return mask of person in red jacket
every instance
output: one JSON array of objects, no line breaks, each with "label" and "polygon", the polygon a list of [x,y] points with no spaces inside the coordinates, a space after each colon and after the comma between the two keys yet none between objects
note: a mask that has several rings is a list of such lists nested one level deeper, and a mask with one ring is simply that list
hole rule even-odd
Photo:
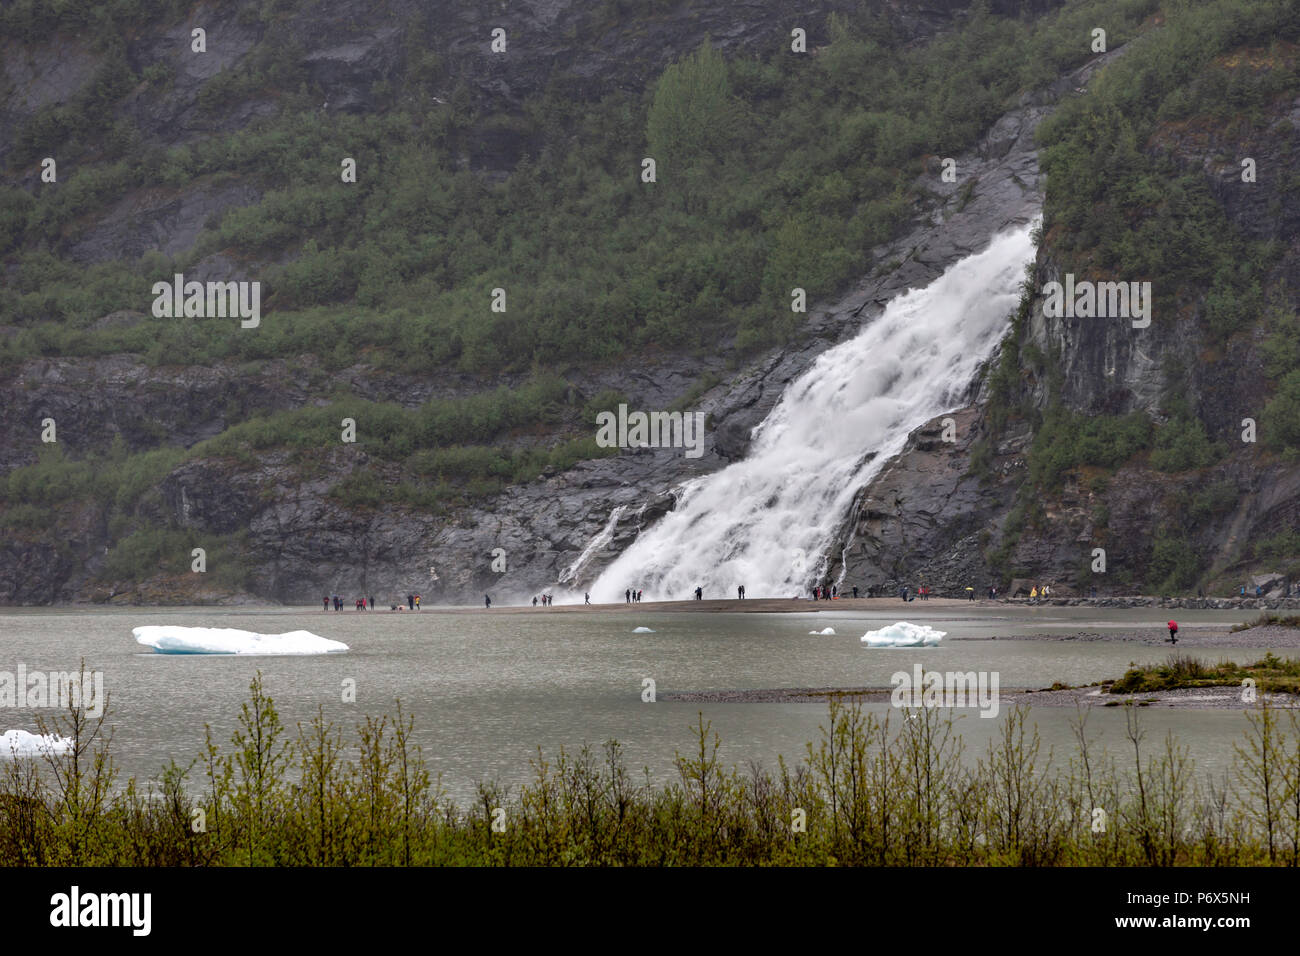
[{"label": "person in red jacket", "polygon": [[1170,620],[1167,625],[1169,630],[1170,640],[1171,644],[1176,645],[1177,639],[1178,625],[1176,621]]}]

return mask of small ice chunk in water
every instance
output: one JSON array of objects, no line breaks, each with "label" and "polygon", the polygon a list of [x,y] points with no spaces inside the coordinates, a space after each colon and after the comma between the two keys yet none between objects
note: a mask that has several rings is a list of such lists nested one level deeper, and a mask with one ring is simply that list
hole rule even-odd
[{"label": "small ice chunk in water", "polygon": [[0,757],[30,757],[47,753],[56,755],[70,752],[75,742],[70,738],[52,734],[42,735],[14,729],[0,735]]},{"label": "small ice chunk in water", "polygon": [[947,632],[936,630],[927,625],[919,625],[906,622],[898,622],[880,629],[865,633],[860,640],[871,647],[916,647],[937,645]]},{"label": "small ice chunk in water", "polygon": [[827,627],[820,631],[813,630],[808,633],[811,635],[835,635],[836,633],[833,627]]},{"label": "small ice chunk in water", "polygon": [[631,633],[656,633],[656,631],[647,627],[641,626],[637,626]]},{"label": "small ice chunk in water", "polygon": [[199,654],[255,656],[293,655],[316,655],[349,651],[348,645],[301,630],[278,634],[263,634],[239,629],[191,627],[162,625],[135,627],[132,632],[138,644],[153,648],[155,652],[165,654]]}]

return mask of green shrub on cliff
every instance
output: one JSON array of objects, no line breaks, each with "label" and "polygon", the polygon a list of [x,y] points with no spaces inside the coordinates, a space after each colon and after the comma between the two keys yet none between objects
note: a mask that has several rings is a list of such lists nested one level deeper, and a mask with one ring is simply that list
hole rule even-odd
[{"label": "green shrub on cliff", "polygon": [[1300,452],[1300,368],[1286,374],[1280,381],[1274,394],[1265,407],[1260,431],[1264,442],[1270,447],[1286,453],[1293,460]]},{"label": "green shrub on cliff", "polygon": [[1214,463],[1224,451],[1221,444],[1211,443],[1201,422],[1194,418],[1177,418],[1156,430],[1150,460],[1151,466],[1161,471],[1175,472],[1206,467]]},{"label": "green shrub on cliff", "polygon": [[[1197,121],[1235,112],[1232,102],[1261,103],[1278,94],[1300,88],[1293,57],[1283,47],[1300,37],[1293,6],[1283,0],[1223,0],[1205,4],[1178,4],[1168,9],[1164,27],[1150,32],[1094,79],[1086,96],[1069,99],[1040,128],[1042,162],[1050,183],[1045,212],[1056,254],[1087,269],[1153,281],[1155,321],[1172,321],[1193,291],[1206,292],[1204,330],[1210,339],[1222,339],[1256,322],[1262,302],[1261,279],[1280,251],[1266,242],[1250,241],[1228,222],[1202,171],[1183,169],[1165,148],[1148,148],[1161,126],[1196,114]],[[1252,44],[1271,48],[1271,68],[1264,70],[1229,69],[1217,59]],[[1229,84],[1235,95],[1229,97],[1221,85]]]},{"label": "green shrub on cliff", "polygon": [[1030,481],[1044,490],[1057,488],[1068,471],[1083,465],[1115,469],[1149,444],[1152,424],[1143,412],[1136,412],[1123,416],[1087,415],[1070,411],[1057,405],[1047,412],[1028,453]]},{"label": "green shrub on cliff", "polygon": [[1159,532],[1153,542],[1146,568],[1146,584],[1157,594],[1175,594],[1187,591],[1196,585],[1202,561],[1198,552],[1185,537],[1178,533],[1167,529]]}]

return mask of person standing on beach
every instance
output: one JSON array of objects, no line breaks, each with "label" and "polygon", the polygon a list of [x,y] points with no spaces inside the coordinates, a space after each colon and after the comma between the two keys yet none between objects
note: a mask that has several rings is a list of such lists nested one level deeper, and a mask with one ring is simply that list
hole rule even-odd
[{"label": "person standing on beach", "polygon": [[854,599],[858,599],[858,589],[857,585],[852,587],[852,592]]},{"label": "person standing on beach", "polygon": [[485,594],[485,608],[490,610],[491,606],[491,599],[489,595]]},{"label": "person standing on beach", "polygon": [[407,597],[408,609],[414,610],[414,597],[412,594],[408,594]]},{"label": "person standing on beach", "polygon": [[584,592],[584,602],[586,606],[591,604],[590,600],[590,596],[589,592]]},{"label": "person standing on beach", "polygon": [[1176,621],[1170,620],[1167,625],[1169,632],[1169,639],[1172,645],[1176,645],[1177,641],[1178,625]]},{"label": "person standing on beach", "polygon": [[327,612],[329,609],[330,599],[328,595],[323,597],[323,610]]}]

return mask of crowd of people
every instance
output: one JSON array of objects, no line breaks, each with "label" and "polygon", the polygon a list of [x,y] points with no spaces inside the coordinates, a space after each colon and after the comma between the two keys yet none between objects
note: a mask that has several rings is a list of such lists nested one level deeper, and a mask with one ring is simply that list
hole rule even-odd
[{"label": "crowd of people", "polygon": [[[843,594],[837,584],[813,586],[810,590],[812,600],[838,600],[850,596],[859,598],[859,586],[846,587]],[[908,584],[899,586],[897,594],[905,602],[916,600],[928,601],[932,593],[930,586],[923,584],[914,588]],[[410,593],[405,596],[405,605],[400,598],[389,606],[391,611],[421,610],[421,594]],[[1028,596],[1030,604],[1053,597],[1052,584],[1035,584],[1029,589]],[[346,600],[339,594],[327,594],[322,597],[323,611],[342,611]],[[356,611],[374,610],[377,606],[374,596],[358,596],[352,601]],[[626,588],[624,594],[625,604],[641,603],[644,590]],[[532,606],[553,606],[553,597],[549,592],[532,596]],[[985,596],[990,600],[995,600],[1001,595],[997,585],[988,585]],[[745,584],[739,584],[736,590],[737,600],[744,600],[747,596]],[[704,588],[697,586],[693,593],[694,600],[703,601]],[[975,588],[965,587],[964,592],[968,600],[973,601],[975,597]],[[1265,589],[1257,584],[1252,589],[1255,597],[1262,597]],[[1283,587],[1283,596],[1290,596],[1293,590],[1289,580]],[[1246,598],[1250,592],[1245,584],[1239,587],[1239,597]],[[485,593],[484,602],[485,608],[492,608],[492,598]],[[867,597],[876,597],[877,587],[867,588]],[[587,591],[584,595],[584,604],[591,605],[591,594]],[[1089,588],[1088,596],[1097,598],[1097,587]],[[1198,597],[1204,597],[1204,589],[1198,589]],[[1016,595],[1025,593],[1017,588]]]},{"label": "crowd of people", "polygon": [[[399,602],[390,604],[390,611],[408,610],[420,610],[421,595],[417,594],[407,594],[406,599],[406,609]],[[335,611],[342,611],[344,604],[344,600],[339,594],[323,595],[322,602],[324,611],[328,612],[331,608]],[[374,596],[359,596],[354,601],[354,609],[358,611],[372,610],[377,607]]]},{"label": "crowd of people", "polygon": [[[811,590],[813,600],[836,600],[841,598],[838,585],[831,585],[829,586],[814,586]],[[851,588],[853,598],[858,598],[858,588],[855,586]]]},{"label": "crowd of people", "polygon": [[[843,594],[838,584],[813,586],[810,592],[813,600],[837,600],[851,596],[855,599],[859,597],[859,586],[846,587]],[[932,591],[928,585],[921,585],[914,590],[909,586],[904,585],[899,588],[898,594],[904,601],[929,600]],[[397,602],[390,604],[390,611],[421,610],[421,595],[412,593],[405,596],[405,605],[399,598]],[[322,601],[323,610],[342,611],[345,601],[341,595],[333,594],[323,596]],[[372,610],[377,607],[374,596],[361,596],[354,599],[354,608],[359,611]],[[540,593],[531,598],[532,607],[549,607],[553,605],[553,596],[549,593]],[[644,589],[626,588],[624,594],[625,604],[641,603]],[[1031,593],[1031,600],[1048,597],[1051,591],[1047,585],[1040,587],[1035,587]],[[737,600],[744,600],[747,596],[745,584],[737,585]],[[704,589],[698,585],[693,592],[694,600],[703,601]],[[991,600],[998,596],[997,587],[989,586],[987,595]],[[492,602],[490,595],[484,594],[484,608],[491,608]],[[974,599],[973,588],[965,588],[970,601]],[[584,604],[591,605],[590,592],[585,592]],[[866,596],[875,597],[873,587]]]}]

